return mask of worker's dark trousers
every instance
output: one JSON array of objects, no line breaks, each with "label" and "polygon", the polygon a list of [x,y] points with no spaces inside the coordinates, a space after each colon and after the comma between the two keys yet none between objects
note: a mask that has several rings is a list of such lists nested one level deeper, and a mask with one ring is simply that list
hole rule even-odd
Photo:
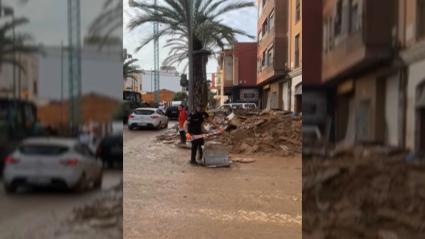
[{"label": "worker's dark trousers", "polygon": [[180,135],[180,143],[184,143],[185,145],[186,141],[186,132],[184,130],[180,130],[182,131],[179,131]]},{"label": "worker's dark trousers", "polygon": [[191,161],[192,163],[196,163],[197,150],[198,151],[199,149],[199,159],[202,159],[203,155],[202,145],[204,145],[204,140],[202,137],[201,139],[197,139],[192,141],[191,154]]}]

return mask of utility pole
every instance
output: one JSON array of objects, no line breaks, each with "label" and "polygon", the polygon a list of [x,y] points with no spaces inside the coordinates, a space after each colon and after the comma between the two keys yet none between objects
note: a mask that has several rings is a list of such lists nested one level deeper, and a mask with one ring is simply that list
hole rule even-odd
[{"label": "utility pole", "polygon": [[80,119],[81,82],[81,37],[80,28],[81,24],[80,11],[80,0],[68,0],[68,43],[69,47],[68,58],[68,65],[69,75],[68,79],[69,95],[69,126],[72,132],[75,133],[75,131],[80,125]]},{"label": "utility pole", "polygon": [[[153,25],[153,30],[155,38],[154,39],[154,84],[155,98],[155,102],[158,103],[159,103],[160,99],[160,94],[159,96],[160,91],[159,78],[159,41],[158,36],[159,30],[159,26],[158,22],[154,22]],[[157,0],[155,0],[153,4],[157,5]]]},{"label": "utility pole", "polygon": [[64,65],[64,50],[63,41],[61,41],[61,74],[61,90],[60,88],[61,96],[61,111],[60,109],[61,117],[61,126],[63,122],[63,115],[64,97],[63,87],[64,83],[64,69],[63,71]]}]

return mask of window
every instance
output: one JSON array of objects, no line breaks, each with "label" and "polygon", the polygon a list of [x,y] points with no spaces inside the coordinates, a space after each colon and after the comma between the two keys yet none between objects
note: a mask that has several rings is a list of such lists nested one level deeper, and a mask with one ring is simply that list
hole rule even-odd
[{"label": "window", "polygon": [[328,22],[326,18],[323,22],[323,41],[322,45],[323,43],[322,49],[323,47],[323,53],[326,53],[328,49],[328,26],[327,22]]},{"label": "window", "polygon": [[269,29],[268,28],[268,19],[266,19],[263,24],[262,27],[262,36],[263,36],[267,33]]},{"label": "window", "polygon": [[300,36],[298,33],[295,37],[295,68],[298,68],[300,65],[300,51],[299,53],[300,49]]},{"label": "window", "polygon": [[267,50],[267,66],[271,66],[273,63],[273,46],[271,47]]},{"label": "window", "polygon": [[136,110],[133,112],[137,115],[151,115],[156,111],[150,110]]},{"label": "window", "polygon": [[266,65],[266,52],[263,52],[263,57],[261,59],[261,68],[264,68]]},{"label": "window", "polygon": [[333,20],[331,16],[328,20],[328,41],[327,39],[328,43],[327,42],[328,46],[328,50],[331,50],[333,47],[333,40],[334,34],[333,29],[332,25],[333,27]]},{"label": "window", "polygon": [[33,144],[28,144],[26,145],[20,146],[19,149],[20,153],[24,154],[25,155],[40,155],[51,156],[60,155],[68,151],[69,149],[68,147],[59,145],[47,145],[39,144],[41,145]]},{"label": "window", "polygon": [[338,0],[337,4],[336,13],[334,24],[334,36],[336,36],[340,35],[342,27],[342,0]]},{"label": "window", "polygon": [[268,24],[269,26],[269,30],[271,30],[274,26],[274,11],[272,11],[269,16],[269,20],[268,18],[269,24]]},{"label": "window", "polygon": [[425,37],[425,0],[417,0],[417,39]]},{"label": "window", "polygon": [[296,3],[296,10],[295,19],[297,23],[301,18],[301,0],[297,0]]}]

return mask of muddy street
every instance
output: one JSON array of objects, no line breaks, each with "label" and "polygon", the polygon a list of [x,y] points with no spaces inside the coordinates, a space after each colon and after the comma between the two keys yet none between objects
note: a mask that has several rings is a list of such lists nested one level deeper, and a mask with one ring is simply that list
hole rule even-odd
[{"label": "muddy street", "polygon": [[[45,238],[51,236],[50,238],[58,238],[57,232],[63,228],[63,224],[67,218],[71,215],[73,208],[82,206],[87,203],[89,203],[106,191],[120,183],[122,178],[122,170],[105,170],[104,177],[101,190],[92,190],[81,193],[75,193],[67,191],[63,191],[43,189],[21,193],[13,195],[7,195],[4,191],[1,180],[0,195],[0,238],[11,238],[15,239],[28,238]],[[82,238],[79,236],[69,236],[65,238]]]},{"label": "muddy street", "polygon": [[161,131],[141,130],[124,132],[124,238],[128,239],[139,238],[289,238],[301,238],[301,155],[281,158],[260,156],[255,156],[255,163],[245,164],[234,163],[231,168],[221,168],[217,169],[189,166],[189,150],[178,148],[173,145],[166,145],[154,140]]}]

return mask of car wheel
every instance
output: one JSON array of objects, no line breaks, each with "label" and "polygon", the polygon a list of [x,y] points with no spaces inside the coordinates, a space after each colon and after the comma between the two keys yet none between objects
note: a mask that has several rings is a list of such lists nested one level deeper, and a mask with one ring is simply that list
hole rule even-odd
[{"label": "car wheel", "polygon": [[94,189],[100,189],[102,185],[102,181],[103,177],[101,176],[103,175],[102,172],[96,180],[95,179],[94,185]]},{"label": "car wheel", "polygon": [[7,184],[5,182],[4,186],[5,192],[9,194],[14,193],[17,191],[17,185],[15,183]]},{"label": "car wheel", "polygon": [[79,193],[83,192],[85,190],[87,182],[86,181],[86,177],[85,173],[83,173],[77,184],[72,188],[72,191]]},{"label": "car wheel", "polygon": [[112,160],[108,160],[107,163],[107,168],[112,169],[114,168],[114,164]]}]

